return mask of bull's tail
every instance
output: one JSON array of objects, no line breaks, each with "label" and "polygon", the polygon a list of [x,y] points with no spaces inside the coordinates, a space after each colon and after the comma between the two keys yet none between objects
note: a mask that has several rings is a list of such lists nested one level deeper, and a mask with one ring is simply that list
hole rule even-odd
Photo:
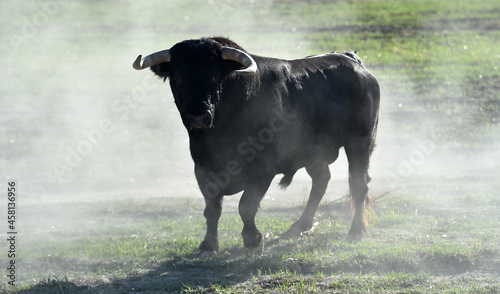
[{"label": "bull's tail", "polygon": [[293,179],[293,177],[296,172],[297,171],[294,171],[290,172],[285,172],[283,177],[280,181],[279,183],[279,187],[284,190],[290,185]]},{"label": "bull's tail", "polygon": [[[367,218],[370,218],[372,223],[375,223],[375,214],[371,206],[371,199],[368,194],[367,196],[366,194],[365,205],[363,221],[366,227],[369,223],[369,219]],[[354,215],[355,210],[354,205],[354,200],[351,196],[351,206],[352,214]]]}]

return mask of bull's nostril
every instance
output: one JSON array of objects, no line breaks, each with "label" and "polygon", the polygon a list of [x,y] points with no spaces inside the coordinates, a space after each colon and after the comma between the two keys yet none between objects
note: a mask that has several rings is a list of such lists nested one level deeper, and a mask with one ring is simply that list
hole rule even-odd
[{"label": "bull's nostril", "polygon": [[211,124],[211,116],[208,114],[207,113],[203,119],[203,123],[207,126],[210,126]]},{"label": "bull's nostril", "polygon": [[191,129],[203,129],[209,127],[211,127],[212,123],[212,118],[211,114],[207,112],[208,113],[206,113],[202,115],[194,115],[188,114],[186,117],[186,125]]},{"label": "bull's nostril", "polygon": [[193,117],[189,115],[187,115],[187,117],[186,121],[188,125],[193,125],[195,121]]}]

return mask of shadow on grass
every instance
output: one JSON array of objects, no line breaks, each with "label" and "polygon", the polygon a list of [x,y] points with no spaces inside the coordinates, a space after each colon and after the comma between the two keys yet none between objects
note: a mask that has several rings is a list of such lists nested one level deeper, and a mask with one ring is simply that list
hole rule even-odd
[{"label": "shadow on grass", "polygon": [[[229,248],[206,260],[201,260],[192,255],[184,256],[158,264],[151,269],[139,274],[131,275],[125,278],[107,277],[98,281],[86,281],[74,282],[67,279],[51,279],[45,280],[30,288],[15,293],[160,293],[218,293],[215,287],[241,290],[242,285],[252,285],[258,287],[267,280],[286,277],[292,279],[298,275],[304,277],[312,277],[319,272],[328,277],[334,275],[345,276],[363,274],[383,275],[397,272],[412,275],[419,275],[423,272],[440,276],[461,277],[470,271],[474,271],[486,264],[492,269],[500,265],[498,253],[492,252],[483,252],[485,256],[478,260],[462,255],[452,256],[427,256],[416,262],[412,262],[403,258],[394,258],[374,261],[371,257],[359,254],[347,260],[338,259],[335,264],[323,265],[318,261],[306,259],[299,257],[287,257],[287,252],[297,252],[297,247],[301,247],[301,239],[297,242],[288,240],[272,240],[265,254],[249,256],[243,248]],[[333,236],[317,235],[315,242],[319,244],[325,244]],[[313,248],[307,248],[305,254],[312,254]],[[498,270],[489,272],[496,275],[500,274]],[[335,236],[341,238],[341,233]],[[490,262],[496,260],[495,265]]]},{"label": "shadow on grass", "polygon": [[[238,246],[223,248],[220,253],[204,260],[199,258],[194,254],[188,254],[165,257],[165,261],[147,262],[131,261],[127,264],[111,262],[77,260],[66,260],[57,263],[64,267],[70,278],[49,278],[17,292],[9,290],[5,287],[0,289],[0,293],[136,293],[218,293],[216,288],[241,289],[247,286],[260,287],[262,283],[268,283],[275,278],[286,277],[292,279],[298,276],[313,280],[315,274],[320,273],[325,276],[366,275],[382,276],[397,273],[417,276],[423,273],[435,276],[446,276],[452,279],[461,279],[480,272],[497,278],[500,273],[500,254],[494,250],[483,249],[471,256],[460,252],[437,251],[433,252],[410,252],[411,257],[373,254],[363,244],[358,251],[358,245],[346,242],[346,231],[333,227],[325,228],[324,224],[328,222],[345,222],[350,216],[350,204],[347,197],[341,201],[331,202],[320,206],[318,213],[318,221],[323,227],[295,239],[271,237],[266,240],[264,255],[249,255],[245,249]],[[292,215],[302,211],[302,205],[295,207],[266,209],[267,214],[274,215],[282,214]],[[366,239],[368,243],[377,242],[385,242],[384,237],[369,232]],[[383,197],[375,197],[375,204]],[[77,275],[73,269],[78,269]],[[44,266],[40,261],[40,267]]]}]

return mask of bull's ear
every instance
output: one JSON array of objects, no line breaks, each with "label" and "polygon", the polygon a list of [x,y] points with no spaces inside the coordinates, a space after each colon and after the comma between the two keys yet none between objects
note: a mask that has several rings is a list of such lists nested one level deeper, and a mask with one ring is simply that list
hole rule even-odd
[{"label": "bull's ear", "polygon": [[166,78],[168,78],[170,73],[169,72],[170,63],[164,62],[166,63],[160,63],[156,65],[151,66],[150,69],[158,76],[163,78],[165,82]]}]

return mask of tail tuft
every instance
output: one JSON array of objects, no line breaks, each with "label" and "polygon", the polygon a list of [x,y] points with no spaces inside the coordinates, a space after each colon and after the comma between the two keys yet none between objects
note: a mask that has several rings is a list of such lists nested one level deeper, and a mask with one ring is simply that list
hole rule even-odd
[{"label": "tail tuft", "polygon": [[[366,195],[364,208],[363,219],[365,226],[368,226],[369,222],[368,216],[370,218],[372,223],[375,223],[375,214],[371,206],[371,198],[368,196],[370,195]],[[354,200],[351,196],[351,209],[353,216],[355,212]]]}]

